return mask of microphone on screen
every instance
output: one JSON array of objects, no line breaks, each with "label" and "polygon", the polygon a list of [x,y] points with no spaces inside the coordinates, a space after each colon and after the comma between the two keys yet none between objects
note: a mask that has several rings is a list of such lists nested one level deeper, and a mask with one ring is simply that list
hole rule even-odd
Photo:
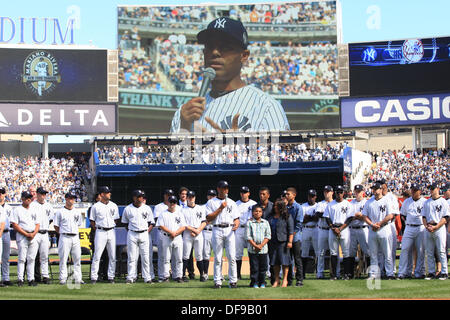
[{"label": "microphone on screen", "polygon": [[211,82],[215,78],[216,74],[215,70],[213,68],[209,67],[204,70],[204,76],[200,90],[198,96],[201,97],[205,97]]}]

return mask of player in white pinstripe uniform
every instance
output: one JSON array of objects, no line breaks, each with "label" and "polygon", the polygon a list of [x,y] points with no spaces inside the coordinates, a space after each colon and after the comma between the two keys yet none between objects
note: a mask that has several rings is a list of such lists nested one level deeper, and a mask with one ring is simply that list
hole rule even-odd
[{"label": "player in white pinstripe uniform", "polygon": [[241,69],[248,59],[251,52],[247,49],[248,41],[247,31],[241,22],[223,16],[211,22],[206,29],[197,34],[198,42],[205,45],[204,52],[205,67],[209,67],[215,70],[216,75],[212,82],[211,91],[204,97],[195,97],[179,108],[175,114],[171,126],[171,132],[178,132],[182,129],[193,131],[195,122],[200,125],[203,131],[215,131],[222,132],[229,129],[248,132],[275,131],[290,130],[286,115],[280,103],[256,87],[246,84],[241,78]]},{"label": "player in white pinstripe uniform", "polygon": [[[369,232],[367,223],[364,221],[362,213],[364,206],[367,201],[364,197],[364,187],[359,184],[354,186],[354,192],[355,198],[350,202],[353,214],[355,217],[349,226],[350,230],[350,256],[349,260],[350,268],[350,278],[354,278],[354,271],[355,259],[357,255],[358,247],[358,243],[363,253],[362,259],[366,258],[369,259],[370,253],[369,255],[368,236]],[[366,264],[370,266],[370,263]]]},{"label": "player in white pinstripe uniform", "polygon": [[244,248],[247,248],[246,229],[247,222],[252,216],[252,208],[257,202],[249,198],[250,194],[250,189],[246,186],[242,186],[240,189],[240,193],[241,199],[236,202],[240,216],[239,218],[240,222],[239,227],[235,232],[236,244],[236,254],[237,274],[239,281],[241,278],[241,274],[242,260],[244,252]]},{"label": "player in white pinstripe uniform", "polygon": [[14,208],[7,204],[5,200],[6,194],[6,188],[2,187],[0,190],[0,206],[4,209],[6,216],[5,226],[3,231],[2,238],[2,252],[1,259],[2,263],[1,267],[2,277],[2,285],[11,285],[9,275],[9,271],[10,245],[11,241],[10,236],[10,220],[13,209]]},{"label": "player in white pinstripe uniform", "polygon": [[318,229],[317,225],[319,218],[315,214],[318,203],[316,203],[317,193],[313,188],[308,191],[308,201],[302,204],[304,214],[303,219],[303,223],[302,238],[301,243],[303,271],[303,278],[305,278],[306,269],[307,269],[308,260],[312,260],[309,255],[310,250],[311,246],[314,250],[314,253],[317,258],[319,256],[318,243]]},{"label": "player in white pinstripe uniform", "polygon": [[[203,264],[204,276],[203,278],[205,281],[208,280],[209,261],[210,261],[212,246],[212,225],[208,222],[203,231],[204,244],[203,249]],[[207,199],[208,201],[213,198],[216,197],[217,193],[214,189],[211,189],[207,191]],[[206,203],[202,206],[206,207]]]}]

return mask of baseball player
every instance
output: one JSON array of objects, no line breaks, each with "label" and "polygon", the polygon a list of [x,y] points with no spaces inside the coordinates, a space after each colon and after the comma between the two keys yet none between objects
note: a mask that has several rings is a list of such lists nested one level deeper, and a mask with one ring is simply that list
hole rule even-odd
[{"label": "baseball player", "polygon": [[335,188],[335,193],[336,199],[328,204],[323,215],[330,229],[329,234],[330,262],[331,266],[330,271],[330,280],[336,280],[337,269],[339,250],[339,246],[341,246],[343,257],[344,271],[343,280],[349,280],[350,276],[350,262],[349,258],[350,252],[350,233],[347,227],[354,218],[350,202],[344,199],[344,188],[340,185]]},{"label": "baseball player", "polygon": [[0,190],[0,206],[4,209],[6,216],[5,226],[3,231],[1,244],[2,248],[2,253],[1,257],[2,265],[1,263],[2,280],[2,284],[7,286],[11,285],[9,274],[9,269],[10,261],[9,263],[10,253],[10,245],[11,241],[10,236],[10,221],[13,210],[13,207],[6,203],[6,188],[2,187]]},{"label": "baseball player", "polygon": [[[444,193],[444,197],[449,205],[450,207],[450,182],[447,182],[447,183],[444,188],[445,188]],[[446,251],[448,252],[448,248],[450,247],[450,224],[448,221],[446,226],[447,230],[447,247]]]},{"label": "baseball player", "polygon": [[73,276],[76,284],[85,284],[82,280],[81,263],[81,248],[79,234],[79,229],[83,224],[84,220],[80,211],[74,210],[74,204],[77,197],[75,192],[72,191],[65,194],[65,203],[64,207],[55,213],[54,227],[56,232],[60,234],[58,246],[58,253],[60,260],[59,264],[60,272],[59,278],[61,286],[62,285],[66,284],[68,275],[67,268],[67,261],[70,253],[72,257],[74,269]]},{"label": "baseball player", "polygon": [[[200,273],[200,280],[204,280],[203,247],[204,241],[202,232],[206,225],[206,210],[204,206],[200,206],[195,203],[196,195],[194,191],[190,190],[187,194],[187,207],[181,209],[181,212],[184,217],[186,224],[186,228],[183,234],[183,275],[187,268],[188,260],[193,248],[194,248],[195,252],[196,265]],[[187,278],[182,280],[187,281]]]},{"label": "baseball player", "polygon": [[[396,271],[396,262],[397,240],[397,231],[395,225],[395,218],[400,212],[399,207],[399,203],[397,198],[393,193],[389,191],[386,180],[382,179],[380,182],[382,186],[383,196],[388,198],[390,202],[391,208],[391,213],[393,214],[393,218],[390,225],[391,230],[393,235],[392,240],[391,252],[393,264],[393,270],[395,275]],[[382,268],[382,273],[386,271]]]},{"label": "baseball player", "polygon": [[362,212],[364,221],[370,226],[369,235],[370,268],[369,272],[370,278],[379,278],[381,274],[378,263],[378,253],[380,249],[384,256],[384,264],[388,279],[394,279],[392,252],[392,229],[388,226],[391,222],[393,215],[390,210],[392,208],[390,199],[383,196],[382,186],[379,182],[375,182],[372,186],[374,197],[373,197],[367,201]]},{"label": "baseball player", "polygon": [[128,231],[127,236],[127,278],[126,283],[130,284],[137,281],[137,266],[139,255],[141,258],[141,267],[142,273],[145,283],[152,284],[152,279],[150,271],[150,244],[149,233],[155,224],[152,211],[150,207],[144,203],[145,193],[141,190],[134,190],[132,193],[133,202],[126,207],[122,215],[121,221],[125,226]]},{"label": "baseball player", "polygon": [[229,288],[237,288],[236,250],[235,233],[239,226],[239,212],[236,204],[232,199],[228,198],[229,185],[226,181],[220,180],[217,185],[217,196],[209,200],[206,205],[207,220],[212,224],[213,228],[212,241],[213,249],[215,253],[214,262],[214,288],[220,289],[222,285],[222,255],[223,249],[225,248],[229,266],[228,270],[229,282]]},{"label": "baseball player", "polygon": [[247,248],[246,227],[248,219],[252,218],[252,207],[256,205],[256,201],[250,199],[250,189],[246,186],[242,186],[240,189],[240,199],[236,203],[240,215],[239,220],[240,220],[239,227],[235,232],[236,244],[236,254],[237,276],[240,281],[242,279],[241,274],[242,260],[244,253],[244,248]]},{"label": "baseball player", "polygon": [[[185,275],[185,271],[187,270],[189,275],[189,279],[193,280],[195,277],[193,262],[193,249],[194,249],[191,245],[191,250],[186,266],[186,270],[183,266],[183,275],[182,279],[187,282],[189,280],[188,279]],[[186,208],[187,206],[187,194],[189,190],[189,189],[185,187],[181,187],[179,190],[179,205],[181,209]]]},{"label": "baseball player", "polygon": [[[160,253],[162,252],[160,232],[159,228],[153,228],[151,233],[154,241],[157,246],[158,250],[158,282],[162,282],[164,278],[163,272],[163,268],[162,259],[160,259]],[[153,211],[155,224],[156,224],[159,217],[161,213],[167,210],[169,205],[168,198],[176,193],[171,189],[165,189],[163,196],[163,201],[155,206]]]},{"label": "baseball player", "polygon": [[440,189],[438,184],[433,184],[430,186],[431,196],[424,204],[422,215],[422,221],[425,228],[425,246],[427,258],[428,273],[425,279],[428,280],[435,278],[435,268],[436,270],[434,254],[436,249],[441,265],[441,272],[439,276],[439,280],[446,280],[448,277],[448,271],[446,245],[446,228],[444,227],[446,220],[450,215],[448,202],[439,194]]},{"label": "baseball player", "polygon": [[317,229],[318,218],[315,214],[318,203],[316,203],[317,193],[313,188],[308,191],[308,201],[302,204],[304,214],[303,219],[303,225],[301,243],[301,252],[303,268],[303,278],[305,278],[306,268],[307,270],[308,261],[310,260],[314,261],[314,259],[309,256],[310,249],[313,248],[316,257],[320,256],[319,255],[318,244],[318,227]]},{"label": "baseball player", "polygon": [[293,217],[294,223],[294,236],[292,246],[291,254],[294,262],[289,268],[288,281],[288,285],[292,285],[294,276],[294,264],[296,271],[295,269],[296,286],[303,286],[303,269],[301,251],[302,224],[303,222],[303,209],[301,205],[295,201],[297,193],[296,189],[294,187],[290,187],[286,189],[286,194],[285,198],[287,201],[287,207],[289,214]]},{"label": "baseball player", "polygon": [[27,264],[27,278],[29,286],[36,286],[37,284],[34,279],[34,266],[39,243],[36,240],[36,235],[39,229],[39,218],[40,212],[36,206],[31,206],[33,195],[28,191],[24,191],[21,195],[22,205],[15,207],[10,221],[13,228],[16,232],[16,237],[18,248],[18,261],[17,265],[18,281],[18,286],[24,286],[24,277],[25,261]]},{"label": "baseball player", "polygon": [[117,205],[111,201],[111,192],[110,188],[106,186],[103,186],[98,189],[100,196],[100,201],[96,203],[92,206],[90,220],[91,225],[96,229],[95,240],[95,250],[92,262],[91,273],[91,281],[94,285],[98,279],[98,272],[100,259],[102,254],[106,247],[109,259],[108,270],[108,279],[109,283],[114,284],[116,261],[116,238],[114,229],[120,218]]},{"label": "baseball player", "polygon": [[241,69],[248,59],[251,52],[247,49],[248,43],[248,34],[242,23],[227,17],[221,17],[208,24],[207,28],[197,34],[198,42],[205,45],[204,52],[205,67],[214,68],[215,76],[211,83],[211,91],[204,97],[195,97],[179,108],[174,115],[171,126],[170,132],[178,132],[182,129],[194,132],[194,122],[199,125],[201,130],[223,132],[230,129],[248,132],[263,131],[290,130],[286,115],[280,103],[254,86],[247,85],[241,78]]},{"label": "baseball player", "polygon": [[[364,197],[364,187],[358,183],[354,188],[354,194],[355,198],[350,202],[352,211],[352,215],[355,217],[349,226],[350,230],[350,255],[349,259],[350,269],[350,278],[352,279],[354,276],[355,259],[357,254],[359,244],[363,254],[368,260],[369,254],[368,238],[369,232],[367,223],[364,221],[362,213],[364,206],[367,201]],[[370,263],[366,264],[370,266]]]},{"label": "baseball player", "polygon": [[183,283],[182,276],[182,271],[183,263],[182,259],[183,251],[183,241],[181,235],[186,227],[185,221],[180,209],[177,206],[177,198],[171,195],[168,199],[169,205],[167,210],[161,213],[156,223],[156,225],[160,230],[161,251],[158,257],[162,260],[163,268],[163,281],[167,281],[169,278],[169,269],[172,259],[174,267],[172,271],[172,278],[179,283]]},{"label": "baseball player", "polygon": [[[211,224],[207,221],[207,223],[204,229],[203,230],[203,237],[204,241],[203,250],[203,265],[204,263],[203,269],[204,273],[203,277],[200,278],[201,281],[205,281],[208,280],[209,260],[210,262],[212,243],[212,228]],[[207,191],[207,201],[217,196],[217,192],[213,189],[211,189]],[[202,205],[206,208],[206,204]]]},{"label": "baseball player", "polygon": [[420,188],[417,183],[413,183],[410,188],[412,196],[405,200],[402,205],[400,212],[402,219],[406,220],[406,226],[403,234],[401,251],[399,265],[398,279],[402,279],[411,277],[411,272],[408,273],[408,263],[412,255],[413,246],[415,246],[417,254],[417,260],[414,273],[415,278],[423,278],[425,274],[424,255],[424,238],[425,228],[422,222],[422,212],[426,199],[422,197]]},{"label": "baseball player", "polygon": [[[323,215],[328,204],[333,201],[333,189],[331,185],[326,185],[323,190],[324,200],[319,202],[315,210],[316,211],[316,215],[319,219],[318,223],[318,249],[319,253],[317,259],[317,279],[324,279],[324,275],[325,257],[326,250],[329,250],[328,238],[329,236],[329,227]],[[339,278],[340,264],[338,264],[336,272],[336,276]]]},{"label": "baseball player", "polygon": [[42,276],[42,280],[44,284],[50,284],[49,275],[48,258],[50,243],[48,233],[49,226],[52,222],[54,218],[54,210],[52,206],[46,200],[46,196],[48,192],[42,187],[38,187],[36,193],[36,200],[33,201],[31,205],[37,206],[41,212],[39,224],[40,224],[40,228],[36,236],[36,240],[38,244],[38,251],[40,266],[40,272]]}]

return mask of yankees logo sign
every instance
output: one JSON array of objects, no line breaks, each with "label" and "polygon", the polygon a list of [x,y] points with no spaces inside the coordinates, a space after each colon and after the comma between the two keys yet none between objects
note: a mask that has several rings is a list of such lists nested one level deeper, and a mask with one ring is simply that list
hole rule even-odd
[{"label": "yankees logo sign", "polygon": [[226,19],[224,18],[220,18],[216,20],[215,23],[214,28],[225,28]]}]

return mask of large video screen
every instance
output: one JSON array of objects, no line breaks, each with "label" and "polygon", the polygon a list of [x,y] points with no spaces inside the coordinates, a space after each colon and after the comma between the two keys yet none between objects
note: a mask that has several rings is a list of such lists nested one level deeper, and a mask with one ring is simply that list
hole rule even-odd
[{"label": "large video screen", "polygon": [[25,49],[0,47],[0,100],[0,101],[9,102],[107,102],[107,50],[98,50],[31,48]]},{"label": "large video screen", "polygon": [[401,94],[434,93],[448,91],[450,87],[450,53],[449,49],[450,43],[450,37],[442,38],[412,39],[367,43],[355,43],[349,44],[349,62],[350,96],[377,96]]},{"label": "large video screen", "polygon": [[[197,34],[206,29],[212,21],[219,28],[227,18],[241,22],[247,31],[249,55],[240,68],[240,77],[246,87],[227,91],[223,97],[208,97],[206,106],[198,121],[204,131],[216,132],[230,129],[248,132],[302,130],[339,127],[339,104],[337,94],[337,58],[336,1],[318,1],[314,2],[267,3],[239,5],[193,6],[118,6],[119,90],[119,133],[137,133],[178,132],[182,127],[192,131],[193,123],[187,126],[182,125],[185,114],[181,112],[181,107],[193,98],[197,97],[204,80],[205,62],[204,44],[198,41]],[[219,105],[221,112],[216,112],[220,101],[225,101]],[[216,126],[212,125],[206,118],[210,119]]]}]

